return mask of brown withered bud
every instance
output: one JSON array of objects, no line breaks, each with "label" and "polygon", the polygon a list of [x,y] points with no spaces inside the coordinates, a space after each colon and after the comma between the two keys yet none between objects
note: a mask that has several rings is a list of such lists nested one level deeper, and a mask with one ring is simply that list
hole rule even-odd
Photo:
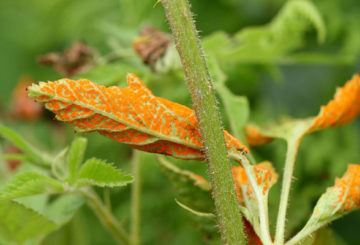
[{"label": "brown withered bud", "polygon": [[148,64],[154,71],[156,62],[164,55],[168,47],[171,42],[171,36],[168,34],[160,31],[154,28],[146,26],[140,31],[140,35],[133,42],[133,47],[136,52],[141,58],[144,63]]},{"label": "brown withered bud", "polygon": [[[13,145],[8,145],[4,152],[6,154],[19,154],[23,152],[15,146]],[[14,171],[21,163],[21,161],[19,160],[13,160],[7,159],[9,160],[6,160],[7,165],[10,170]]]},{"label": "brown withered bud", "polygon": [[42,56],[39,56],[37,60],[41,65],[51,65],[56,71],[62,75],[67,76],[72,76],[83,72],[91,68],[94,64],[94,58],[96,51],[83,43],[84,42],[77,41],[72,44],[72,46],[67,49],[63,52],[52,52]]},{"label": "brown withered bud", "polygon": [[13,91],[10,104],[10,116],[16,119],[22,119],[28,121],[35,121],[41,117],[43,105],[34,101],[34,100],[28,97],[27,93],[27,89],[32,83],[31,77],[26,76],[22,76],[19,80],[17,85]]}]

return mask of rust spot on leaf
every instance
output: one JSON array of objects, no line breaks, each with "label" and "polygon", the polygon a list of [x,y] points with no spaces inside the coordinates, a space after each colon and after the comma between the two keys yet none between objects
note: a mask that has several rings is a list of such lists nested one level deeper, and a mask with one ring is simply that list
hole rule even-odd
[{"label": "rust spot on leaf", "polygon": [[343,125],[352,121],[359,115],[360,111],[360,78],[358,75],[354,75],[352,79],[345,84],[342,88],[338,88],[333,100],[330,101],[326,106],[322,106],[321,110],[317,117],[315,118],[313,123],[310,127],[308,131],[309,132],[316,130],[320,130],[329,127],[334,127]]},{"label": "rust spot on leaf", "polygon": [[[124,89],[117,86],[106,87],[98,85],[86,79],[77,80],[63,79],[54,82],[42,83],[30,87],[29,94],[47,105],[45,107],[55,113],[58,120],[66,122],[76,126],[76,131],[85,133],[95,131],[117,141],[128,144],[133,147],[140,150],[168,155],[178,158],[204,160],[202,141],[198,128],[198,122],[192,109],[165,99],[154,96],[150,90],[144,85],[138,77],[131,73],[127,77],[128,86]],[[247,148],[237,139],[224,130],[227,148],[231,154],[242,154],[243,151],[248,152]]]}]

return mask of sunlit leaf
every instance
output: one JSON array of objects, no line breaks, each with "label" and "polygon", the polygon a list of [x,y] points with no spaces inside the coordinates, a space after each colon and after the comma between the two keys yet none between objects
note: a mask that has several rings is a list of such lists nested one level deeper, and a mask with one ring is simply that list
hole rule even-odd
[{"label": "sunlit leaf", "polygon": [[[57,119],[75,125],[78,132],[91,132],[96,131],[117,141],[128,144],[136,149],[170,155],[179,158],[204,160],[204,155],[201,137],[198,128],[198,123],[193,110],[184,106],[153,95],[135,75],[129,74],[127,78],[129,87],[123,88],[114,86],[107,88],[84,79],[76,81],[64,79],[53,82],[34,84],[29,89],[29,96],[35,98],[39,101],[46,103],[46,108],[54,112]],[[227,145],[230,155],[240,155],[248,149],[238,140],[224,130]]]},{"label": "sunlit leaf", "polygon": [[100,159],[93,158],[86,161],[81,168],[78,176],[77,183],[81,185],[94,185],[104,187],[106,186],[111,187],[118,187],[127,185],[133,181],[133,177],[122,172],[110,164]]},{"label": "sunlit leaf", "polygon": [[56,180],[41,174],[34,172],[27,172],[18,175],[13,178],[0,192],[0,198],[5,199],[11,199],[33,195],[42,194],[49,194],[58,193],[64,191],[62,183]]},{"label": "sunlit leaf", "polygon": [[31,238],[41,235],[44,235],[56,229],[58,227],[55,223],[31,209],[27,208],[24,206],[16,202],[7,200],[0,200],[0,240],[4,244],[8,244],[14,242],[20,244]]}]

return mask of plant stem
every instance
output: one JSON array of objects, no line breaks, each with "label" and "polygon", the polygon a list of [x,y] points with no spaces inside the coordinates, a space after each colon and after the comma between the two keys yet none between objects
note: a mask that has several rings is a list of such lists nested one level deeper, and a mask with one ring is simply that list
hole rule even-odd
[{"label": "plant stem", "polygon": [[304,239],[309,236],[314,232],[320,228],[326,225],[339,218],[340,215],[336,216],[335,216],[330,219],[315,224],[310,224],[311,217],[310,219],[306,225],[305,225],[301,231],[300,231],[292,238],[287,242],[284,244],[289,245],[294,245],[298,244]]},{"label": "plant stem", "polygon": [[288,203],[291,184],[293,174],[294,166],[298,148],[299,142],[298,138],[287,141],[288,147],[286,156],[285,165],[283,176],[282,187],[280,199],[279,209],[277,218],[277,222],[275,238],[275,244],[280,245],[284,244],[284,238],[286,218],[287,209]]},{"label": "plant stem", "polygon": [[140,221],[141,223],[140,215],[140,211],[141,183],[141,168],[140,163],[140,152],[134,149],[133,153],[134,153],[132,161],[133,177],[134,175],[135,180],[132,185],[131,194],[131,240],[133,245],[139,245],[140,243]]},{"label": "plant stem", "polygon": [[260,189],[259,189],[256,181],[255,174],[253,167],[252,167],[247,159],[243,159],[242,161],[242,165],[244,169],[249,180],[251,186],[255,194],[256,199],[258,204],[259,213],[260,225],[260,229],[261,235],[260,233],[261,240],[265,245],[272,244],[273,244],[271,238],[269,228],[268,209],[267,196],[263,196]]},{"label": "plant stem", "polygon": [[243,166],[244,169],[247,177],[253,190],[255,194],[255,196],[258,206],[259,217],[260,227],[260,233],[258,234],[261,239],[262,243],[265,245],[269,245],[273,244],[271,237],[269,228],[268,205],[267,196],[262,195],[262,190],[260,190],[257,184],[255,171],[254,170],[252,165],[250,164],[248,159],[244,156],[240,157],[237,155],[230,155],[231,158]]},{"label": "plant stem", "polygon": [[200,133],[203,140],[204,149],[208,165],[208,170],[212,186],[212,193],[215,203],[221,236],[224,244],[246,244],[246,239],[243,232],[242,216],[241,215],[235,191],[234,181],[232,176],[219,113],[210,75],[207,66],[192,16],[189,4],[187,0],[161,0],[165,10],[182,63],[187,81],[187,85],[191,95],[196,115],[198,119]]},{"label": "plant stem", "polygon": [[97,194],[95,193],[90,189],[86,189],[82,191],[82,194],[86,196],[88,199],[87,203],[92,209],[107,230],[111,233],[118,243],[119,244],[129,245],[129,240],[128,236],[125,231],[121,225],[112,214],[101,201]]}]

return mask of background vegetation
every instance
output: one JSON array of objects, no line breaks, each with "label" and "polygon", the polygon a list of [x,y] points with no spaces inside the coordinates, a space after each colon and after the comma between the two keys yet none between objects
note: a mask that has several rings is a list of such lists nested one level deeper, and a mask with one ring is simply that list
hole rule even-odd
[{"label": "background vegetation", "polygon": [[[315,115],[321,105],[326,103],[333,95],[335,87],[343,85],[353,74],[360,71],[360,5],[357,0],[317,0],[313,2],[317,9],[315,13],[301,7],[279,14],[286,1],[280,0],[211,0],[192,0],[192,10],[196,15],[197,27],[204,42],[205,51],[217,59],[227,78],[226,84],[234,94],[247,96],[251,110],[250,121],[255,122],[272,121],[285,115],[293,117],[305,117]],[[69,144],[74,136],[73,128],[56,122],[45,111],[39,119],[30,121],[14,116],[15,105],[13,91],[21,77],[27,76],[34,81],[59,79],[63,76],[49,66],[41,66],[36,58],[50,52],[60,52],[69,47],[73,42],[81,40],[96,51],[93,68],[74,76],[87,78],[104,85],[125,84],[126,72],[132,72],[138,75],[156,95],[191,106],[182,71],[178,64],[176,53],[168,53],[164,60],[153,70],[143,63],[132,44],[143,27],[147,25],[169,32],[162,7],[151,0],[50,0],[17,1],[1,0],[0,5],[0,65],[1,69],[0,110],[0,122],[14,129],[35,145],[49,152],[57,152]],[[289,214],[289,234],[295,232],[309,216],[318,196],[333,183],[335,177],[344,174],[348,162],[358,163],[360,158],[360,121],[341,128],[317,133],[306,138],[301,146],[297,162]],[[203,244],[202,236],[192,224],[189,214],[175,203],[176,194],[154,156],[146,153],[141,155],[142,165],[142,244]],[[83,206],[72,221],[46,238],[42,244],[113,244],[114,242],[89,209]],[[130,172],[131,148],[95,134],[89,134],[86,158],[97,157],[107,160]],[[339,242],[346,244],[359,244],[360,211],[356,211],[330,225]],[[285,144],[279,140],[252,150],[257,160],[271,160],[280,173],[284,160]],[[111,191],[113,213],[126,225],[129,221],[129,208],[130,186]],[[183,168],[190,169],[206,177],[205,164],[193,161],[176,161]],[[280,190],[279,183],[271,190],[270,213],[275,223],[277,204]],[[24,198],[24,203],[40,210],[49,197]],[[0,176],[1,185],[15,173],[3,170]],[[0,155],[9,149],[9,143],[1,140]],[[263,50],[256,45],[257,40],[268,42]],[[28,167],[24,161],[15,171],[22,171]],[[1,170],[9,163],[0,158]],[[317,16],[322,18],[325,25],[320,26]],[[225,127],[230,128],[224,113]],[[253,29],[254,25],[262,28]]]}]

